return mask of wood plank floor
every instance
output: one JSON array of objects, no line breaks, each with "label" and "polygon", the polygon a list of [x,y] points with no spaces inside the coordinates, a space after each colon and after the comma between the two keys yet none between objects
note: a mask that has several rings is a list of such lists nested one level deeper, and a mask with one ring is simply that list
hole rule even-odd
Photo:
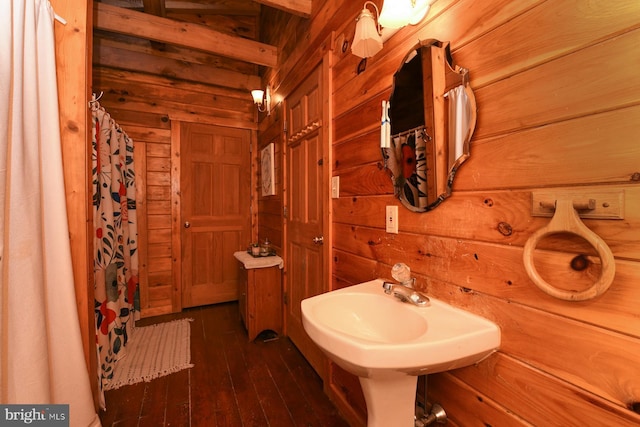
[{"label": "wood plank floor", "polygon": [[103,426],[145,426],[268,427],[302,426],[307,427],[336,427],[349,426],[323,392],[321,380],[287,337],[269,341],[259,338],[250,344],[239,318],[238,305],[234,302],[185,310],[181,313],[144,319],[137,324],[141,326],[182,318],[193,318],[191,325],[191,361],[195,367],[145,383],[141,383],[106,392],[107,410],[99,413]]}]

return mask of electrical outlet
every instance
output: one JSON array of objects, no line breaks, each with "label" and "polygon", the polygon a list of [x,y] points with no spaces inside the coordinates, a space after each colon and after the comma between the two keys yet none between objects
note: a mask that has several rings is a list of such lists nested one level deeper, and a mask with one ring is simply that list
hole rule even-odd
[{"label": "electrical outlet", "polygon": [[339,198],[339,176],[333,176],[331,180],[331,186],[332,198]]},{"label": "electrical outlet", "polygon": [[386,206],[386,217],[385,221],[386,225],[386,232],[396,234],[398,234],[398,205],[392,205],[390,206]]}]

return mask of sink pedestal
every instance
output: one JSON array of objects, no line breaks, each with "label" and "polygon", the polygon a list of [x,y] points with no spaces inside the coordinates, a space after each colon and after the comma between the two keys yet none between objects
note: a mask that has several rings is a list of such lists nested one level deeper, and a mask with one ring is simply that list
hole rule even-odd
[{"label": "sink pedestal", "polygon": [[369,378],[359,377],[366,403],[368,419],[367,427],[387,427],[391,426],[406,427],[413,427],[415,424],[415,405],[417,385],[417,377],[399,373],[386,375],[382,378]]}]

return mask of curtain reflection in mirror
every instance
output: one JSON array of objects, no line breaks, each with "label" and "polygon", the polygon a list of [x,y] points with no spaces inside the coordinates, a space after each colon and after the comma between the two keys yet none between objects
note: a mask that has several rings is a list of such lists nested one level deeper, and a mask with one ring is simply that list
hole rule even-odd
[{"label": "curtain reflection in mirror", "polygon": [[429,188],[427,156],[427,141],[432,140],[423,126],[391,136],[391,147],[385,150],[385,165],[391,172],[396,196],[401,196],[414,206],[427,206]]}]

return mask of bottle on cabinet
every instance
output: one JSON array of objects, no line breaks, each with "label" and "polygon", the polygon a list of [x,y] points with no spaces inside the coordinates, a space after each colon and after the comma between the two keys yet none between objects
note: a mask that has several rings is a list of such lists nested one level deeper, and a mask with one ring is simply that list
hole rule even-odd
[{"label": "bottle on cabinet", "polygon": [[260,248],[260,255],[263,256],[267,256],[271,255],[271,243],[268,238],[265,238],[265,239]]}]

